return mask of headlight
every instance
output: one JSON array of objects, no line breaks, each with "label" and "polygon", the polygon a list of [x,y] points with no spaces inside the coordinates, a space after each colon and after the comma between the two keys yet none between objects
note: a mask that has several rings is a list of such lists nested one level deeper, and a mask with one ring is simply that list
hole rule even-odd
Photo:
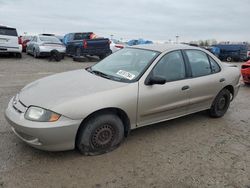
[{"label": "headlight", "polygon": [[33,106],[29,107],[25,114],[25,118],[32,121],[45,122],[52,122],[57,121],[60,117],[61,115],[56,113],[49,110],[44,109],[39,107],[38,107]]}]

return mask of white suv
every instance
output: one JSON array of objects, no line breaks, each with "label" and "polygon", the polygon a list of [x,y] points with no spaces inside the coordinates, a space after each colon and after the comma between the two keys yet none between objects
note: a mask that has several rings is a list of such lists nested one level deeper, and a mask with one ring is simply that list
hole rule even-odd
[{"label": "white suv", "polygon": [[6,27],[4,26],[0,26],[0,54],[7,54],[11,53],[15,55],[17,56],[15,57],[21,58],[22,56],[22,46],[20,43],[17,32],[15,28]]}]

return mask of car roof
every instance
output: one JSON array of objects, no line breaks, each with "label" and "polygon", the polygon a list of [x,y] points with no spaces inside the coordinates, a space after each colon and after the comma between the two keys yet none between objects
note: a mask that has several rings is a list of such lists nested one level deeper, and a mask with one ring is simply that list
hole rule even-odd
[{"label": "car roof", "polygon": [[136,48],[150,50],[161,52],[172,51],[172,50],[189,49],[197,49],[201,50],[201,48],[196,47],[188,45],[182,44],[145,44],[141,45],[137,45],[129,47],[131,48]]},{"label": "car roof", "polygon": [[5,29],[3,28],[8,29],[13,29],[14,30],[15,29],[16,31],[16,28],[6,26],[0,25],[0,28]]},{"label": "car roof", "polygon": [[56,38],[58,37],[54,36],[43,35],[40,34],[35,36],[40,37],[52,38]]}]

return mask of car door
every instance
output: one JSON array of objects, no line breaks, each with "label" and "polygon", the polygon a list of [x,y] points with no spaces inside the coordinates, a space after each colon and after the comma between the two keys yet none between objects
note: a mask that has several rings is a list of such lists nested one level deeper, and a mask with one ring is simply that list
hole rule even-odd
[{"label": "car door", "polygon": [[26,50],[28,54],[29,53],[31,52],[30,48],[31,50],[31,46],[34,38],[33,36],[27,44]]},{"label": "car door", "polygon": [[190,68],[191,72],[191,76],[189,84],[190,90],[190,97],[189,95],[190,101],[188,111],[190,113],[201,111],[210,108],[213,101],[215,97],[224,86],[225,79],[221,73],[221,69],[217,62],[213,58],[203,51],[199,50],[185,50],[184,53]]},{"label": "car door", "polygon": [[138,103],[137,125],[142,126],[162,121],[184,115],[187,113],[188,97],[188,82],[186,79],[186,66],[181,51],[172,51],[163,56],[159,61],[154,67],[149,75],[148,75],[147,79],[151,76],[156,77],[165,78],[166,83],[162,85],[145,85],[145,79],[141,79],[139,82]]},{"label": "car door", "polygon": [[36,36],[35,35],[29,43],[27,47],[28,48],[28,52],[33,54],[34,43],[35,41]]}]

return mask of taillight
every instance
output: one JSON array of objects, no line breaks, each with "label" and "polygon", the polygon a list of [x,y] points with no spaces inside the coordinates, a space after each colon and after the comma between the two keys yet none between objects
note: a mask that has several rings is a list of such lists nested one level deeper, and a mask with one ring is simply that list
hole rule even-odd
[{"label": "taillight", "polygon": [[242,67],[240,68],[245,69],[250,68],[250,66],[246,65],[242,65]]},{"label": "taillight", "polygon": [[83,48],[86,49],[87,47],[87,41],[85,40],[83,40]]},{"label": "taillight", "polygon": [[22,40],[21,37],[18,37],[18,44],[22,44]]},{"label": "taillight", "polygon": [[121,45],[120,45],[115,45],[116,48],[120,48],[121,49],[125,47]]}]

